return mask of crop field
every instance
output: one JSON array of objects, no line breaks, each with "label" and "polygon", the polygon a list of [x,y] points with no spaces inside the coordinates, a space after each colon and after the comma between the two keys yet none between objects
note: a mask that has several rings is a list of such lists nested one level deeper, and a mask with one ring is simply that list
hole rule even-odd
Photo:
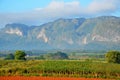
[{"label": "crop field", "polygon": [[101,62],[88,61],[72,60],[31,60],[23,61],[7,60],[0,60],[0,76],[34,76],[51,77],[74,77],[79,78],[77,77],[82,78],[80,77],[87,78],[95,78],[112,79],[119,79],[120,77],[120,64],[107,63]]}]

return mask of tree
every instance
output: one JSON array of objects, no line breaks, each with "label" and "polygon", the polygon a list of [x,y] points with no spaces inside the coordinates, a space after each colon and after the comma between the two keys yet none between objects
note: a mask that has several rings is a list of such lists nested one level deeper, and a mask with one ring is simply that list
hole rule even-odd
[{"label": "tree", "polygon": [[68,59],[68,55],[65,53],[59,51],[55,53],[49,53],[44,55],[43,58],[45,59],[49,59],[47,60],[52,59],[54,60],[55,58],[55,60],[62,59]]},{"label": "tree", "polygon": [[20,50],[17,50],[15,53],[15,60],[26,60],[25,56],[26,56],[25,52]]},{"label": "tree", "polygon": [[111,51],[107,52],[105,56],[106,60],[110,63],[120,63],[120,52],[118,51]]},{"label": "tree", "polygon": [[8,60],[13,60],[14,59],[14,55],[12,54],[8,54],[5,59]]},{"label": "tree", "polygon": [[53,59],[68,59],[68,55],[65,53],[59,51],[54,54],[53,55]]}]

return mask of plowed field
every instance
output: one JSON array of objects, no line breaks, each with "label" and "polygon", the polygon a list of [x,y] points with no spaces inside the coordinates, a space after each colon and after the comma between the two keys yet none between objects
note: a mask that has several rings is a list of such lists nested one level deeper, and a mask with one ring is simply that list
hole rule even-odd
[{"label": "plowed field", "polygon": [[4,77],[0,77],[0,80],[110,80],[108,79],[103,79],[89,78],[67,78],[61,77],[63,78],[59,77],[32,77],[18,76],[6,76]]}]

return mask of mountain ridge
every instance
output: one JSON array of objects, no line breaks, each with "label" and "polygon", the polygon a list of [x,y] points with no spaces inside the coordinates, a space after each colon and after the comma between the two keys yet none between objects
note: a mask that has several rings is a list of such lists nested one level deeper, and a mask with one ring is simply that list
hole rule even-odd
[{"label": "mountain ridge", "polygon": [[8,24],[3,28],[0,31],[0,43],[1,45],[0,50],[7,50],[5,49],[12,50],[20,49],[27,50],[36,49],[40,50],[63,49],[72,49],[92,50],[107,50],[116,49],[120,49],[119,42],[120,44],[120,19],[119,17],[111,16],[102,16],[100,17],[84,19],[86,18],[84,18],[62,19],[64,18],[56,20],[55,21],[46,23],[39,26],[26,26],[28,25],[18,23]]}]

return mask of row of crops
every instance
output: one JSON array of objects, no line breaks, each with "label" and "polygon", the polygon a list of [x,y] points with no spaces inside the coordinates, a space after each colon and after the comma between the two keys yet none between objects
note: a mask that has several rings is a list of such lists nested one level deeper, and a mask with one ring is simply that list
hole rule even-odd
[{"label": "row of crops", "polygon": [[67,61],[63,60],[59,61],[43,61],[38,60],[22,61],[10,61],[4,60],[2,61],[1,59],[0,64],[0,76],[46,76],[63,77],[79,77],[96,78],[120,78],[120,64],[107,63],[99,62],[82,61]]}]

